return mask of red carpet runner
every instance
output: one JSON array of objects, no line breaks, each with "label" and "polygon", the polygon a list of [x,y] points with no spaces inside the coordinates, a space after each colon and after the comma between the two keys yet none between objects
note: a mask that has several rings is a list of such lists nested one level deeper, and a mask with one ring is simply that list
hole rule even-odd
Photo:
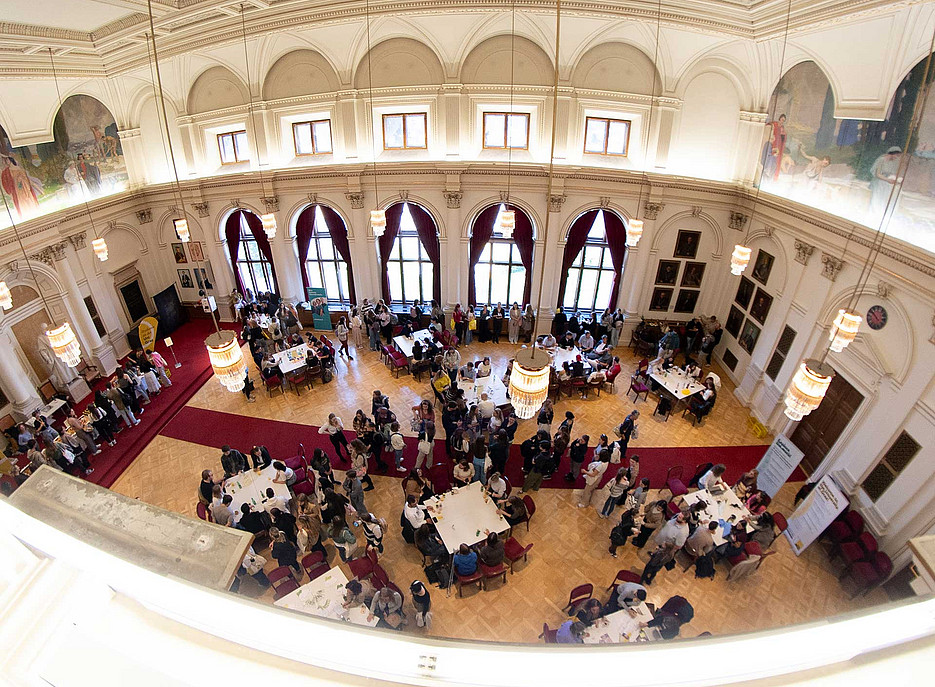
[{"label": "red carpet runner", "polygon": [[[318,427],[287,422],[246,417],[239,415],[184,406],[159,433],[164,436],[215,448],[228,444],[246,453],[255,444],[266,445],[274,459],[296,455],[299,442],[303,444],[309,459],[314,448],[322,448],[330,456],[335,469],[346,469],[346,463],[336,460],[333,448],[326,435],[318,435]],[[667,447],[653,448],[631,447],[627,455],[639,454],[640,458],[640,477],[649,477],[653,489],[664,486],[667,469],[674,465],[682,465],[684,469],[683,479],[687,482],[693,476],[696,465],[707,462],[723,463],[728,467],[724,478],[731,483],[744,472],[756,466],[767,447],[763,446],[724,447]],[[435,440],[434,465],[430,473],[437,492],[449,488],[450,461],[445,454],[444,440]],[[506,473],[512,485],[522,485],[522,462],[518,443],[512,447]],[[568,469],[568,455],[553,478],[543,483],[545,488],[582,488],[583,478],[570,485],[563,477]],[[404,467],[413,468],[416,453],[416,438],[407,437],[404,458]],[[798,469],[791,480],[803,480],[804,476]],[[386,475],[405,476],[392,469]],[[605,479],[610,479],[613,471],[609,469]],[[354,433],[346,433],[350,441]],[[376,464],[370,464],[375,473]]]}]

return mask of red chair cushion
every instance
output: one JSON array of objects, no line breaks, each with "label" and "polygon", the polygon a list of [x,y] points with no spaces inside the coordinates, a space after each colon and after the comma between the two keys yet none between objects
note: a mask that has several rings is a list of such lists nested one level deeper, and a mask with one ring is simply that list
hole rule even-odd
[{"label": "red chair cushion", "polygon": [[843,522],[834,522],[828,527],[829,536],[834,542],[839,542],[851,539],[853,536],[853,532],[847,524]]},{"label": "red chair cushion", "polygon": [[850,576],[861,586],[876,584],[875,583],[880,580],[880,575],[871,563],[862,561],[854,564],[850,569]]},{"label": "red chair cushion", "polygon": [[730,557],[729,556],[728,560],[731,566],[734,566],[742,562],[748,558],[748,555],[745,553],[743,553],[736,556]]},{"label": "red chair cushion", "polygon": [[667,488],[669,488],[673,496],[674,497],[683,495],[688,493],[688,489],[680,479],[676,478],[672,478],[667,481]]},{"label": "red chair cushion", "polygon": [[862,547],[856,542],[845,542],[840,545],[839,550],[841,556],[846,563],[850,565],[862,560],[866,557],[866,553]]}]

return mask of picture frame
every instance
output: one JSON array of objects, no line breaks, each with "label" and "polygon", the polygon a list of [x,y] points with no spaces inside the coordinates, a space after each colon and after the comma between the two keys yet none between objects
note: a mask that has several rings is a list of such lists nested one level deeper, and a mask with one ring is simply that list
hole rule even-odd
[{"label": "picture frame", "polygon": [[775,260],[774,256],[759,248],[752,272],[752,277],[765,286],[766,286]]},{"label": "picture frame", "polygon": [[188,262],[185,252],[183,243],[179,242],[175,243],[170,243],[172,249],[176,264],[184,264]]},{"label": "picture frame", "polygon": [[744,313],[735,306],[732,305],[727,319],[723,328],[736,339],[739,339],[740,330],[744,319]]},{"label": "picture frame", "polygon": [[768,294],[761,288],[757,288],[756,292],[749,310],[749,315],[761,324],[765,324],[766,317],[767,317],[773,301],[773,297]]},{"label": "picture frame", "polygon": [[204,262],[205,260],[203,245],[201,242],[189,242],[189,254],[193,262]]},{"label": "picture frame", "polygon": [[657,269],[655,284],[669,286],[675,286],[678,277],[678,273],[681,265],[680,261],[660,260]]},{"label": "picture frame", "polygon": [[698,262],[687,262],[683,271],[680,286],[687,288],[700,288],[706,266],[706,263]]},{"label": "picture frame", "polygon": [[744,322],[740,337],[738,340],[740,347],[748,353],[752,355],[759,337],[761,330],[749,317]]},{"label": "picture frame", "polygon": [[755,284],[750,280],[745,277],[741,277],[740,283],[735,297],[735,301],[742,309],[746,310],[749,305],[755,290]]},{"label": "picture frame", "polygon": [[701,237],[701,232],[697,231],[681,230],[678,233],[674,253],[674,257],[679,258],[687,258],[692,259],[696,258]]},{"label": "picture frame", "polygon": [[694,313],[700,293],[698,290],[686,289],[680,289],[677,296],[674,312],[679,313]]},{"label": "picture frame", "polygon": [[182,288],[191,289],[196,288],[192,277],[191,270],[187,269],[177,269],[178,274],[180,283]]},{"label": "picture frame", "polygon": [[655,288],[653,292],[649,308],[650,311],[667,311],[669,307],[673,293],[673,288]]}]

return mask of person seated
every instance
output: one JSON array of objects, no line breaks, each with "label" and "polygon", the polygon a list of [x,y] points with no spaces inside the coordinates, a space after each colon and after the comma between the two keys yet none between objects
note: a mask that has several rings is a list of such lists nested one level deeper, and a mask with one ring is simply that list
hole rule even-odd
[{"label": "person seated", "polygon": [[498,505],[505,499],[508,486],[505,480],[502,476],[500,472],[492,472],[489,477],[485,486],[486,491],[494,500]]},{"label": "person seated", "polygon": [[583,643],[583,635],[587,628],[583,622],[573,619],[564,622],[556,631],[556,642],[570,644]]},{"label": "person seated", "polygon": [[699,489],[705,489],[714,495],[722,493],[727,487],[722,478],[727,466],[723,464],[717,464],[713,466],[699,479],[698,484]]},{"label": "person seated", "polygon": [[462,456],[461,460],[453,467],[453,479],[454,485],[459,487],[468,485],[473,480],[475,473],[474,467],[467,456]]},{"label": "person seated", "polygon": [[402,599],[401,595],[390,587],[383,587],[373,598],[370,607],[371,613],[375,616],[380,619],[379,626],[395,629],[399,628],[404,619],[401,612],[402,606]]},{"label": "person seated", "polygon": [[442,558],[447,555],[447,550],[440,538],[437,532],[430,524],[426,522],[416,530],[414,542],[417,548],[428,560],[434,560]]},{"label": "person seated", "polygon": [[490,400],[487,392],[482,392],[480,399],[476,406],[478,415],[485,421],[489,421],[492,417],[496,407],[494,402]]},{"label": "person seated", "polygon": [[262,365],[261,374],[266,380],[276,376],[282,377],[282,372],[272,353],[267,353],[262,361]]},{"label": "person seated", "polygon": [[607,335],[602,335],[599,341],[592,351],[589,357],[598,357],[602,356],[606,352],[612,350]]},{"label": "person seated", "polygon": [[407,338],[411,338],[413,334],[413,329],[412,325],[410,321],[405,321],[401,326],[401,330],[398,336]]},{"label": "person seated", "polygon": [[614,378],[621,373],[621,367],[620,360],[618,356],[613,356],[610,364],[606,371],[608,378]]},{"label": "person seated", "polygon": [[504,545],[496,532],[491,532],[487,537],[485,544],[480,548],[479,555],[480,561],[485,567],[494,568],[502,564],[504,557]]},{"label": "person seated", "polygon": [[512,495],[498,509],[498,513],[503,516],[510,526],[513,527],[526,520],[527,514],[526,506],[522,498],[516,495]]},{"label": "person seated", "polygon": [[559,381],[566,381],[571,380],[572,374],[569,361],[565,360],[562,365],[556,373]]},{"label": "person seated", "polygon": [[732,528],[727,537],[727,541],[714,549],[717,556],[721,558],[732,558],[740,555],[745,552],[746,534],[741,527],[737,526]]},{"label": "person seated", "polygon": [[589,330],[585,330],[578,340],[578,348],[584,353],[589,353],[595,348],[595,341]]},{"label": "person seated", "polygon": [[473,362],[469,362],[462,366],[459,372],[459,380],[464,381],[474,381],[476,377],[476,373]]},{"label": "person seated", "polygon": [[426,522],[426,518],[424,510],[425,507],[419,504],[416,495],[409,495],[406,500],[406,504],[403,509],[403,515],[412,527],[414,531],[418,531]]},{"label": "person seated", "polygon": [[548,333],[540,338],[542,339],[537,339],[537,344],[542,348],[550,350],[555,348],[557,345],[557,341],[554,335],[550,333]]},{"label": "person seated", "polygon": [[278,509],[281,511],[288,511],[287,505],[289,500],[287,497],[279,496],[276,495],[272,487],[268,487],[265,492],[266,500],[263,504],[266,511],[272,514],[273,510]]},{"label": "person seated", "polygon": [[745,503],[745,505],[752,515],[758,516],[764,513],[771,502],[770,498],[764,491],[757,490],[749,495]]},{"label": "person seated", "polygon": [[597,620],[604,615],[604,610],[600,601],[595,598],[590,598],[575,614],[575,618],[586,626],[591,626]]},{"label": "person seated", "polygon": [[749,471],[744,473],[735,484],[733,488],[736,495],[741,499],[745,499],[757,490],[758,470],[754,468]]},{"label": "person seated", "polygon": [[475,368],[476,378],[482,378],[490,376],[491,372],[491,362],[490,357],[484,357],[482,362],[478,364]]},{"label": "person seated", "polygon": [[559,341],[558,346],[563,349],[570,350],[575,348],[576,344],[574,335],[571,331],[566,331]]},{"label": "person seated", "polygon": [[593,351],[587,355],[591,361],[592,367],[602,370],[610,367],[613,359],[610,349],[606,349],[603,353],[598,354]]},{"label": "person seated", "polygon": [[478,554],[465,543],[461,543],[459,550],[454,556],[453,561],[454,568],[457,574],[463,577],[471,576],[477,572],[478,564]]},{"label": "person seated", "polygon": [[689,359],[684,369],[686,376],[693,380],[697,382],[700,378],[702,374],[702,370],[700,366],[693,360]]},{"label": "person seated", "polygon": [[269,515],[265,512],[261,511],[253,512],[249,504],[243,504],[241,507],[241,517],[237,524],[237,528],[250,532],[255,535],[259,534],[269,529],[272,525],[272,521]]},{"label": "person seated", "polygon": [[747,526],[750,528],[749,539],[760,544],[761,549],[765,550],[769,548],[776,537],[774,527],[774,520],[772,515],[768,512],[763,512],[757,518],[747,518]]},{"label": "person seated", "polygon": [[416,340],[413,344],[412,349],[412,358],[413,362],[419,362],[423,360],[424,356],[423,347],[420,341]]},{"label": "person seated", "polygon": [[369,608],[376,591],[371,582],[365,579],[364,580],[352,579],[345,586],[344,608],[349,608],[362,605]]},{"label": "person seated", "polygon": [[570,370],[572,378],[578,378],[584,376],[584,364],[582,360],[580,354],[575,360],[570,363]]}]

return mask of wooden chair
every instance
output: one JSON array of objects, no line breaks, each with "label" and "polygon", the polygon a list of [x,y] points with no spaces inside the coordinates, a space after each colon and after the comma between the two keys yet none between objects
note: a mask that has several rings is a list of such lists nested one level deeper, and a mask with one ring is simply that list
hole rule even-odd
[{"label": "wooden chair", "polygon": [[269,573],[268,578],[274,590],[274,599],[278,600],[299,588],[299,585],[293,576],[292,570],[287,566],[281,566]]},{"label": "wooden chair", "polygon": [[300,395],[299,386],[301,384],[305,386],[308,390],[312,385],[311,379],[308,374],[308,368],[306,367],[295,372],[287,376],[288,381],[297,394]]},{"label": "wooden chair", "polygon": [[615,380],[620,375],[621,370],[614,373],[610,373],[606,374],[603,384],[609,386],[610,393],[616,393]]},{"label": "wooden chair", "polygon": [[527,510],[525,521],[527,528],[527,533],[529,529],[531,518],[532,518],[536,511],[536,507],[535,503],[531,497],[527,494],[522,496],[522,498]]},{"label": "wooden chair", "polygon": [[359,580],[365,579],[373,574],[374,570],[378,565],[377,553],[375,549],[368,549],[366,556],[349,560],[347,564],[354,576]]},{"label": "wooden chair", "polygon": [[81,359],[76,369],[76,373],[79,375],[90,385],[102,376],[98,367],[89,363],[83,359]]},{"label": "wooden chair", "polygon": [[482,591],[484,588],[484,575],[479,566],[478,567],[473,574],[464,576],[456,572],[455,575],[457,580],[459,597],[463,597],[463,586],[466,584],[477,584]]},{"label": "wooden chair", "polygon": [[682,480],[683,466],[671,466],[667,472],[666,479],[666,488],[670,490],[673,498],[684,495],[689,492]]},{"label": "wooden chair", "polygon": [[576,587],[570,593],[568,602],[562,610],[567,611],[571,616],[575,611],[578,606],[591,598],[593,594],[593,586],[590,582]]},{"label": "wooden chair", "polygon": [[55,395],[57,391],[54,386],[51,382],[47,382],[38,389],[38,391],[41,397],[45,403],[49,403]]},{"label": "wooden chair", "polygon": [[328,565],[324,555],[319,551],[313,551],[302,558],[300,564],[311,580],[318,576],[312,574],[319,566],[324,565],[326,569],[328,569]]},{"label": "wooden chair", "polygon": [[553,644],[557,643],[556,635],[557,633],[557,629],[550,629],[547,623],[543,623],[543,632],[539,635],[539,639],[543,639],[546,644],[552,643]]},{"label": "wooden chair", "polygon": [[526,563],[528,552],[533,548],[533,544],[531,543],[524,547],[513,537],[509,537],[504,544],[504,553],[505,557],[510,563],[510,574],[514,574],[514,565],[521,557]]},{"label": "wooden chair", "polygon": [[388,585],[390,581],[386,572],[379,564],[373,564],[372,571],[371,581],[375,589],[379,590]]},{"label": "wooden chair", "polygon": [[784,515],[780,513],[776,512],[772,514],[774,525],[777,529],[777,533],[776,538],[782,535],[782,534],[788,527],[788,523]]},{"label": "wooden chair", "polygon": [[640,394],[644,394],[644,401],[648,401],[648,394],[650,390],[649,386],[642,382],[642,378],[637,374],[633,374],[631,378],[630,384],[626,394],[627,396],[632,390],[635,394],[634,403],[637,401]]},{"label": "wooden chair", "polygon": [[640,575],[625,569],[618,571],[612,583],[607,589],[612,590],[616,588],[620,583],[627,582],[635,583],[639,584],[641,579]]},{"label": "wooden chair", "polygon": [[488,580],[497,578],[502,576],[503,582],[505,585],[507,580],[506,576],[507,572],[505,565],[502,563],[496,566],[491,567],[480,563],[479,568],[483,575],[484,579],[484,589],[488,589]]},{"label": "wooden chair", "polygon": [[869,591],[885,582],[889,577],[893,569],[892,561],[885,553],[877,551],[869,561],[860,561],[847,568],[840,579],[849,578],[854,582],[856,589],[850,598],[855,598],[858,594],[866,595]]},{"label": "wooden chair", "polygon": [[264,384],[268,392],[270,398],[273,390],[278,390],[284,394],[283,383],[283,379],[278,375],[273,375],[267,378],[264,378]]},{"label": "wooden chair", "polygon": [[210,512],[205,504],[200,501],[196,506],[196,511],[198,518],[203,520],[207,522],[214,522]]}]

